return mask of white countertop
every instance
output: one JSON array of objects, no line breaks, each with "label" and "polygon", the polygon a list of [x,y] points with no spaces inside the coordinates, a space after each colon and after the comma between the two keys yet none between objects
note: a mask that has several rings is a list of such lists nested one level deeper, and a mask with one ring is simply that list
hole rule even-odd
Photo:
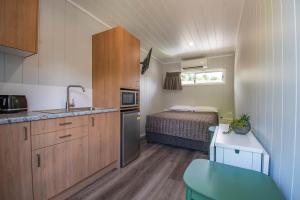
[{"label": "white countertop", "polygon": [[220,124],[218,130],[218,131],[215,142],[215,146],[218,147],[228,148],[235,149],[258,153],[262,153],[264,152],[264,148],[262,146],[251,131],[245,135],[243,135],[237,134],[232,131],[228,134],[223,133],[224,131],[228,131],[230,125],[226,124]]}]

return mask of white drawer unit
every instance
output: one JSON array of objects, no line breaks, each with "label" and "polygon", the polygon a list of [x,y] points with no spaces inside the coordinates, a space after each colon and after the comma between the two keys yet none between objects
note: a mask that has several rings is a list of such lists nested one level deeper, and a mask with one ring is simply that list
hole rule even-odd
[{"label": "white drawer unit", "polygon": [[225,124],[221,124],[216,128],[210,147],[210,160],[213,161],[243,168],[253,170],[264,173],[268,175],[269,163],[269,156],[252,132],[247,133],[249,134],[243,135],[236,134],[232,132],[228,134],[223,134],[223,132],[228,130],[229,125]]}]

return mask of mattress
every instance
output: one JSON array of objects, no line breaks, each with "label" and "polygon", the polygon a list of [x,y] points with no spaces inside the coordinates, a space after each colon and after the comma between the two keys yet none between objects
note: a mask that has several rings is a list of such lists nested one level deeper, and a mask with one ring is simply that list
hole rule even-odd
[{"label": "mattress", "polygon": [[205,142],[209,142],[210,138],[208,132],[209,126],[216,125],[218,124],[218,113],[214,112],[190,112],[168,111],[157,113],[156,114],[148,115],[146,121],[146,132],[152,133],[156,133],[179,137],[189,139]]}]

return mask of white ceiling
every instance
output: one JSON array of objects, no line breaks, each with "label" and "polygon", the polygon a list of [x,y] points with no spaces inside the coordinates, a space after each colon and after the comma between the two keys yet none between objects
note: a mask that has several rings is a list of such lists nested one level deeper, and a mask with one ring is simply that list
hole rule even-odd
[{"label": "white ceiling", "polygon": [[[169,62],[190,57],[196,57],[202,55],[230,52],[234,51],[236,36],[237,32],[244,0],[71,0],[111,27],[121,25],[141,40],[142,48],[149,50],[152,46],[154,56],[165,62]],[[188,44],[193,43],[193,45]]]}]

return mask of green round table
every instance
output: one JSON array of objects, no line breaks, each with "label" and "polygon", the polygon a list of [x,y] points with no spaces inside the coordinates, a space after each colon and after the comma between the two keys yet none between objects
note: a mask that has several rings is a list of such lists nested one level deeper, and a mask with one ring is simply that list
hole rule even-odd
[{"label": "green round table", "polygon": [[206,160],[202,159],[196,159],[191,162],[184,173],[184,180],[186,187],[186,200],[257,200],[283,200],[284,198],[276,185],[272,179],[272,178],[262,173],[254,171],[231,166]]}]

